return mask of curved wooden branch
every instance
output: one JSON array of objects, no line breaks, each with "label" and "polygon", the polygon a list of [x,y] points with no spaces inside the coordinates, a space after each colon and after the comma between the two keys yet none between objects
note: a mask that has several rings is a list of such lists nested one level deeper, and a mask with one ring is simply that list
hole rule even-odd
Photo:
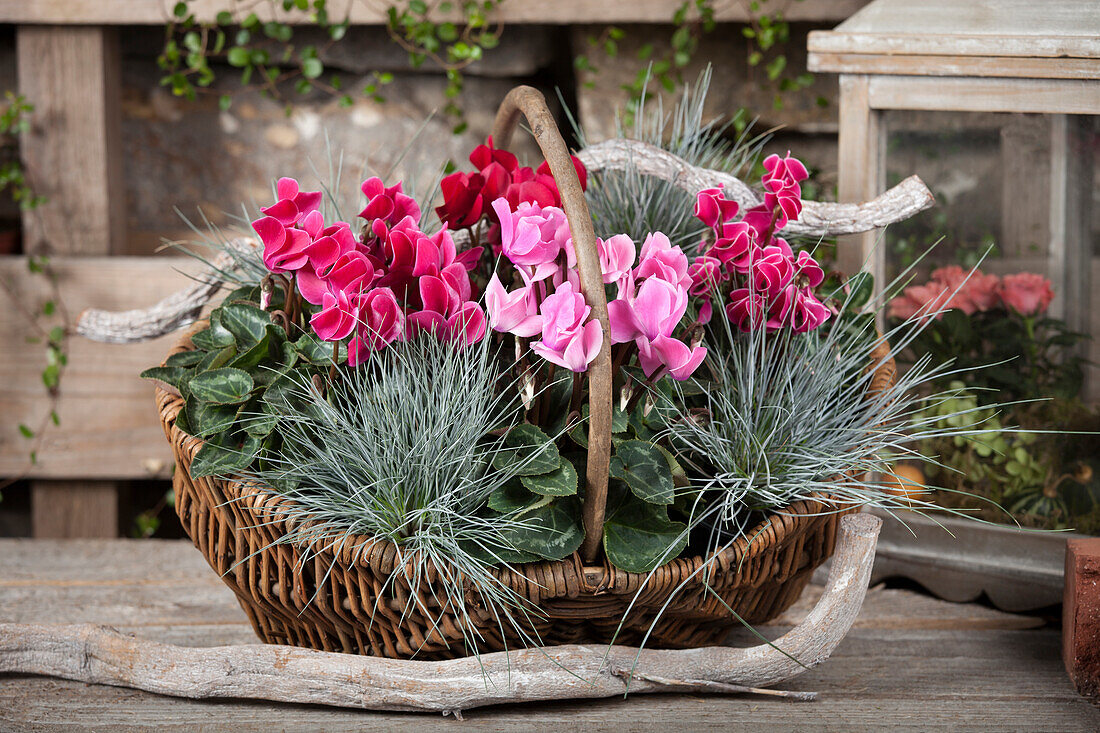
[{"label": "curved wooden branch", "polygon": [[379,710],[456,712],[490,704],[618,696],[625,692],[750,691],[787,680],[825,661],[853,625],[865,596],[881,520],[866,513],[843,517],[828,584],[820,600],[804,621],[772,644],[748,648],[712,647],[684,650],[638,650],[634,648],[573,645],[496,653],[441,662],[396,660],[265,645],[192,648],[142,641],[102,626],[0,624],[0,672],[46,675],[91,683],[130,687],[160,694],[191,698],[245,698]]},{"label": "curved wooden branch", "polygon": [[[737,201],[743,210],[760,204],[761,200],[757,193],[740,179],[727,173],[693,166],[669,152],[641,141],[619,138],[591,145],[578,152],[577,156],[589,170],[624,170],[634,166],[643,174],[669,181],[692,194],[704,189],[722,184],[728,198]],[[848,204],[808,201],[803,202],[803,210],[798,220],[788,222],[783,233],[813,237],[832,236],[864,232],[909,218],[934,204],[934,196],[917,176],[911,176],[873,200],[860,204]]]},{"label": "curved wooden branch", "polygon": [[[579,151],[578,156],[590,171],[619,170],[635,167],[642,173],[664,179],[691,193],[722,184],[728,196],[745,209],[761,203],[758,194],[741,180],[727,173],[696,167],[660,148],[640,141],[618,138],[595,144]],[[823,237],[864,232],[906,219],[934,204],[934,197],[917,176],[911,176],[875,199],[861,204],[805,201],[800,218],[787,224],[784,233],[810,237]],[[218,273],[209,270],[200,280],[199,284],[168,297],[150,308],[116,313],[91,308],[80,315],[76,332],[92,340],[116,343],[130,343],[158,337],[190,323],[217,291],[220,281]],[[466,231],[453,232],[456,245],[461,249],[468,241]]]}]

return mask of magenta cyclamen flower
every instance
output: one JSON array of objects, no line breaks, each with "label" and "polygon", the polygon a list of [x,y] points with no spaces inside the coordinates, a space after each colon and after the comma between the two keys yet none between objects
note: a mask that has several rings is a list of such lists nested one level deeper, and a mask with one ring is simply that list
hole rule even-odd
[{"label": "magenta cyclamen flower", "polygon": [[261,209],[262,213],[275,219],[285,226],[291,226],[297,223],[300,218],[311,212],[318,210],[322,199],[322,192],[300,192],[299,183],[293,178],[284,177],[278,180],[276,186],[277,202],[271,206]]},{"label": "magenta cyclamen flower", "polygon": [[766,305],[764,296],[747,288],[740,288],[731,292],[725,310],[728,319],[742,331],[748,331],[761,327],[765,322]]},{"label": "magenta cyclamen flower", "polygon": [[405,320],[404,313],[392,290],[387,287],[377,287],[362,296],[359,313],[360,319],[356,337],[349,343],[349,364],[354,366],[363,363],[369,356],[370,352],[380,349],[401,338],[405,331]]},{"label": "magenta cyclamen flower", "polygon": [[717,258],[710,256],[697,256],[689,268],[688,273],[692,283],[689,292],[694,296],[707,297],[726,277],[722,270],[722,262]]},{"label": "magenta cyclamen flower", "polygon": [[772,330],[787,326],[796,332],[802,333],[814,330],[824,324],[831,315],[827,307],[818,300],[809,288],[800,288],[790,284],[772,302],[767,327]]},{"label": "magenta cyclamen flower", "polygon": [[494,331],[510,333],[525,338],[531,337],[541,332],[543,319],[537,310],[535,295],[531,285],[526,285],[508,294],[495,272],[487,285],[485,293],[485,302],[491,327]]},{"label": "magenta cyclamen flower", "polygon": [[795,270],[789,249],[785,251],[782,247],[773,245],[763,248],[751,267],[751,276],[755,290],[771,298],[775,297],[790,283],[794,276]]},{"label": "magenta cyclamen flower", "polygon": [[362,183],[361,190],[367,199],[367,204],[360,213],[360,217],[367,221],[372,233],[380,238],[384,237],[386,229],[408,217],[415,221],[419,220],[421,212],[415,200],[402,192],[402,186],[400,182],[391,187],[386,188],[380,178],[372,177]]},{"label": "magenta cyclamen flower", "polygon": [[539,311],[543,319],[542,339],[531,344],[532,350],[546,360],[575,372],[584,372],[600,351],[602,344],[602,330],[598,321],[586,322],[591,310],[580,293],[575,291],[571,282],[565,280],[554,292],[543,300]]},{"label": "magenta cyclamen flower", "polygon": [[713,229],[717,229],[721,225],[733,218],[737,214],[739,207],[737,202],[725,199],[722,187],[701,190],[698,194],[693,213],[703,224]]},{"label": "magenta cyclamen flower", "polygon": [[322,309],[311,317],[310,323],[317,336],[325,341],[339,341],[350,335],[355,328],[359,315],[359,310],[345,292],[339,291],[335,294],[326,292],[323,297]]},{"label": "magenta cyclamen flower", "polygon": [[311,242],[309,235],[300,229],[286,227],[274,217],[266,216],[252,222],[252,226],[260,238],[263,245],[262,259],[267,269],[274,273],[292,272],[301,268],[309,261],[305,250]]}]

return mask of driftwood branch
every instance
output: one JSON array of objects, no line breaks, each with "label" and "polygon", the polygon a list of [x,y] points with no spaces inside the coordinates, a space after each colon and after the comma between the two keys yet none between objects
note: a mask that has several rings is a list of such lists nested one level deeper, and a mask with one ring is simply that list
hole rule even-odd
[{"label": "driftwood branch", "polygon": [[[590,171],[619,170],[635,167],[643,174],[664,179],[691,193],[721,184],[729,198],[736,200],[743,209],[758,205],[761,200],[757,193],[743,181],[727,173],[693,166],[680,158],[658,147],[639,141],[619,138],[598,143],[579,151],[578,156]],[[196,285],[169,296],[150,308],[121,312],[90,309],[81,314],[77,324],[77,332],[91,340],[115,343],[131,343],[158,337],[191,323],[220,288],[222,280],[217,270],[209,270],[199,278]],[[915,175],[870,201],[861,204],[806,201],[799,219],[788,223],[783,232],[807,237],[823,237],[864,232],[906,219],[934,204],[933,195]],[[468,240],[466,231],[458,231],[454,233],[455,243],[461,248]]]},{"label": "driftwood branch", "polygon": [[[747,648],[713,647],[683,650],[661,650],[574,645],[496,653],[441,662],[409,661],[322,652],[299,648],[261,645],[192,648],[142,641],[103,626],[0,624],[0,672],[44,675],[91,683],[128,687],[166,695],[190,698],[245,698],[379,710],[455,712],[491,704],[617,696],[626,693],[734,691],[771,686],[794,677],[826,660],[849,630],[859,612],[865,596],[881,520],[865,513],[843,517],[832,567],[823,596],[802,623],[770,644]],[[788,698],[805,699],[807,695],[787,694]]]},{"label": "driftwood branch", "polygon": [[[759,194],[738,178],[727,173],[693,166],[676,156],[660,148],[640,141],[618,138],[592,145],[581,150],[577,155],[589,170],[624,170],[633,167],[643,174],[666,180],[691,193],[722,184],[727,198],[737,201],[743,210],[762,203]],[[911,176],[873,200],[859,204],[846,204],[805,201],[799,219],[788,223],[783,232],[801,236],[820,237],[859,233],[904,220],[934,205],[934,196],[918,177]]]},{"label": "driftwood branch", "polygon": [[[154,339],[189,325],[197,319],[205,306],[223,286],[225,281],[222,273],[234,267],[233,257],[223,252],[218,255],[204,272],[196,277],[193,285],[170,295],[148,308],[116,312],[97,309],[87,309],[80,314],[76,327],[77,333],[91,340],[109,343],[131,343]],[[247,239],[236,240],[230,245],[241,249],[258,245]]]}]

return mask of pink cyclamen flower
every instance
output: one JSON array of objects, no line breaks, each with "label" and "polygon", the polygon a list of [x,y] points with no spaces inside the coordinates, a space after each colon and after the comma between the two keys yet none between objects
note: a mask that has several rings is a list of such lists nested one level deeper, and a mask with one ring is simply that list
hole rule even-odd
[{"label": "pink cyclamen flower", "polygon": [[607,284],[619,282],[631,269],[634,265],[636,254],[636,248],[634,242],[628,235],[620,234],[611,237],[606,240],[597,239],[597,246],[604,283]]},{"label": "pink cyclamen flower", "polygon": [[575,372],[584,372],[600,351],[602,344],[602,330],[597,320],[586,322],[591,310],[580,293],[575,291],[571,282],[565,280],[555,292],[544,299],[540,307],[540,313],[543,319],[542,339],[531,344],[532,350],[546,360]]},{"label": "pink cyclamen flower", "polygon": [[273,273],[291,272],[301,269],[308,261],[308,255],[304,252],[311,242],[308,232],[299,229],[285,227],[276,217],[266,216],[252,222],[252,226],[260,238],[263,245],[262,259],[267,269]]},{"label": "pink cyclamen flower", "polygon": [[491,327],[494,331],[511,333],[517,336],[528,338],[534,336],[542,330],[542,317],[538,312],[534,293],[531,284],[510,293],[506,292],[495,272],[485,289],[485,301]]},{"label": "pink cyclamen flower", "polygon": [[709,256],[700,256],[695,258],[688,271],[692,283],[689,293],[696,296],[705,296],[712,292],[726,278],[722,270],[722,263],[719,259]]},{"label": "pink cyclamen flower", "polygon": [[358,346],[369,352],[380,349],[401,338],[405,331],[405,317],[393,291],[387,287],[377,287],[361,296],[360,311],[360,323],[357,336]]},{"label": "pink cyclamen flower", "polygon": [[359,216],[369,222],[379,220],[390,225],[397,223],[406,217],[411,217],[414,221],[419,220],[421,212],[415,200],[402,192],[402,182],[386,188],[384,184],[378,177],[373,177],[364,181],[361,186],[361,190],[367,199],[367,203]]},{"label": "pink cyclamen flower", "polygon": [[790,284],[772,302],[767,325],[770,331],[782,327],[790,327],[794,332],[803,333],[817,329],[832,316],[827,307],[818,300],[809,288],[800,288]]},{"label": "pink cyclamen flower", "polygon": [[647,376],[651,377],[663,367],[677,380],[687,379],[705,358],[706,350],[698,346],[691,348],[671,335],[683,318],[687,305],[687,291],[659,278],[648,278],[638,287],[636,296],[631,297],[632,286],[627,288],[622,296],[608,304],[612,343],[623,343],[633,340],[639,351],[639,362]]},{"label": "pink cyclamen flower", "polygon": [[748,288],[742,288],[731,291],[725,310],[727,318],[742,331],[749,331],[765,325],[766,303],[763,295]]},{"label": "pink cyclamen flower", "polygon": [[1049,306],[1054,294],[1052,290],[1050,280],[1038,274],[1026,272],[1022,272],[1005,276],[1000,284],[999,293],[1004,304],[1009,308],[1025,316],[1037,315],[1046,311]]},{"label": "pink cyclamen flower", "polygon": [[285,226],[291,226],[298,222],[300,218],[311,212],[318,210],[322,199],[322,192],[301,192],[297,181],[292,178],[285,177],[278,180],[276,186],[277,202],[269,207],[261,208],[261,212],[275,219]]},{"label": "pink cyclamen flower", "polygon": [[647,235],[641,249],[639,267],[633,272],[636,279],[655,277],[685,289],[691,286],[691,278],[688,274],[688,262],[687,257],[679,246],[672,246],[667,236],[660,232],[655,232]]},{"label": "pink cyclamen flower", "polygon": [[316,335],[324,341],[339,341],[351,334],[355,329],[359,314],[358,309],[346,293],[341,291],[334,294],[326,292],[323,297],[322,309],[311,317],[310,323]]},{"label": "pink cyclamen flower", "polygon": [[795,270],[789,251],[785,252],[781,247],[773,245],[763,248],[756,260],[752,263],[751,274],[755,290],[773,299],[790,283],[794,276]]},{"label": "pink cyclamen flower", "polygon": [[498,198],[491,205],[500,220],[502,252],[514,265],[531,268],[531,281],[538,281],[550,277],[559,269],[556,261],[569,239],[568,223],[562,210],[551,206],[542,207],[526,202],[520,203],[514,211],[505,198]]},{"label": "pink cyclamen flower", "polygon": [[727,200],[721,187],[705,189],[698,193],[693,211],[695,217],[708,227],[715,229],[736,216],[739,206],[735,201]]}]

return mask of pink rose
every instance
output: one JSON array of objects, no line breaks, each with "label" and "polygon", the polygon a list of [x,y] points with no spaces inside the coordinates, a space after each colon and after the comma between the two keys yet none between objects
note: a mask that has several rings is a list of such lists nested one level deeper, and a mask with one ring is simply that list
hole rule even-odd
[{"label": "pink rose", "polygon": [[1009,308],[1025,316],[1037,315],[1046,311],[1054,295],[1051,286],[1050,280],[1040,275],[1033,273],[1023,272],[1004,276],[1000,285],[999,292],[1002,302]]}]

